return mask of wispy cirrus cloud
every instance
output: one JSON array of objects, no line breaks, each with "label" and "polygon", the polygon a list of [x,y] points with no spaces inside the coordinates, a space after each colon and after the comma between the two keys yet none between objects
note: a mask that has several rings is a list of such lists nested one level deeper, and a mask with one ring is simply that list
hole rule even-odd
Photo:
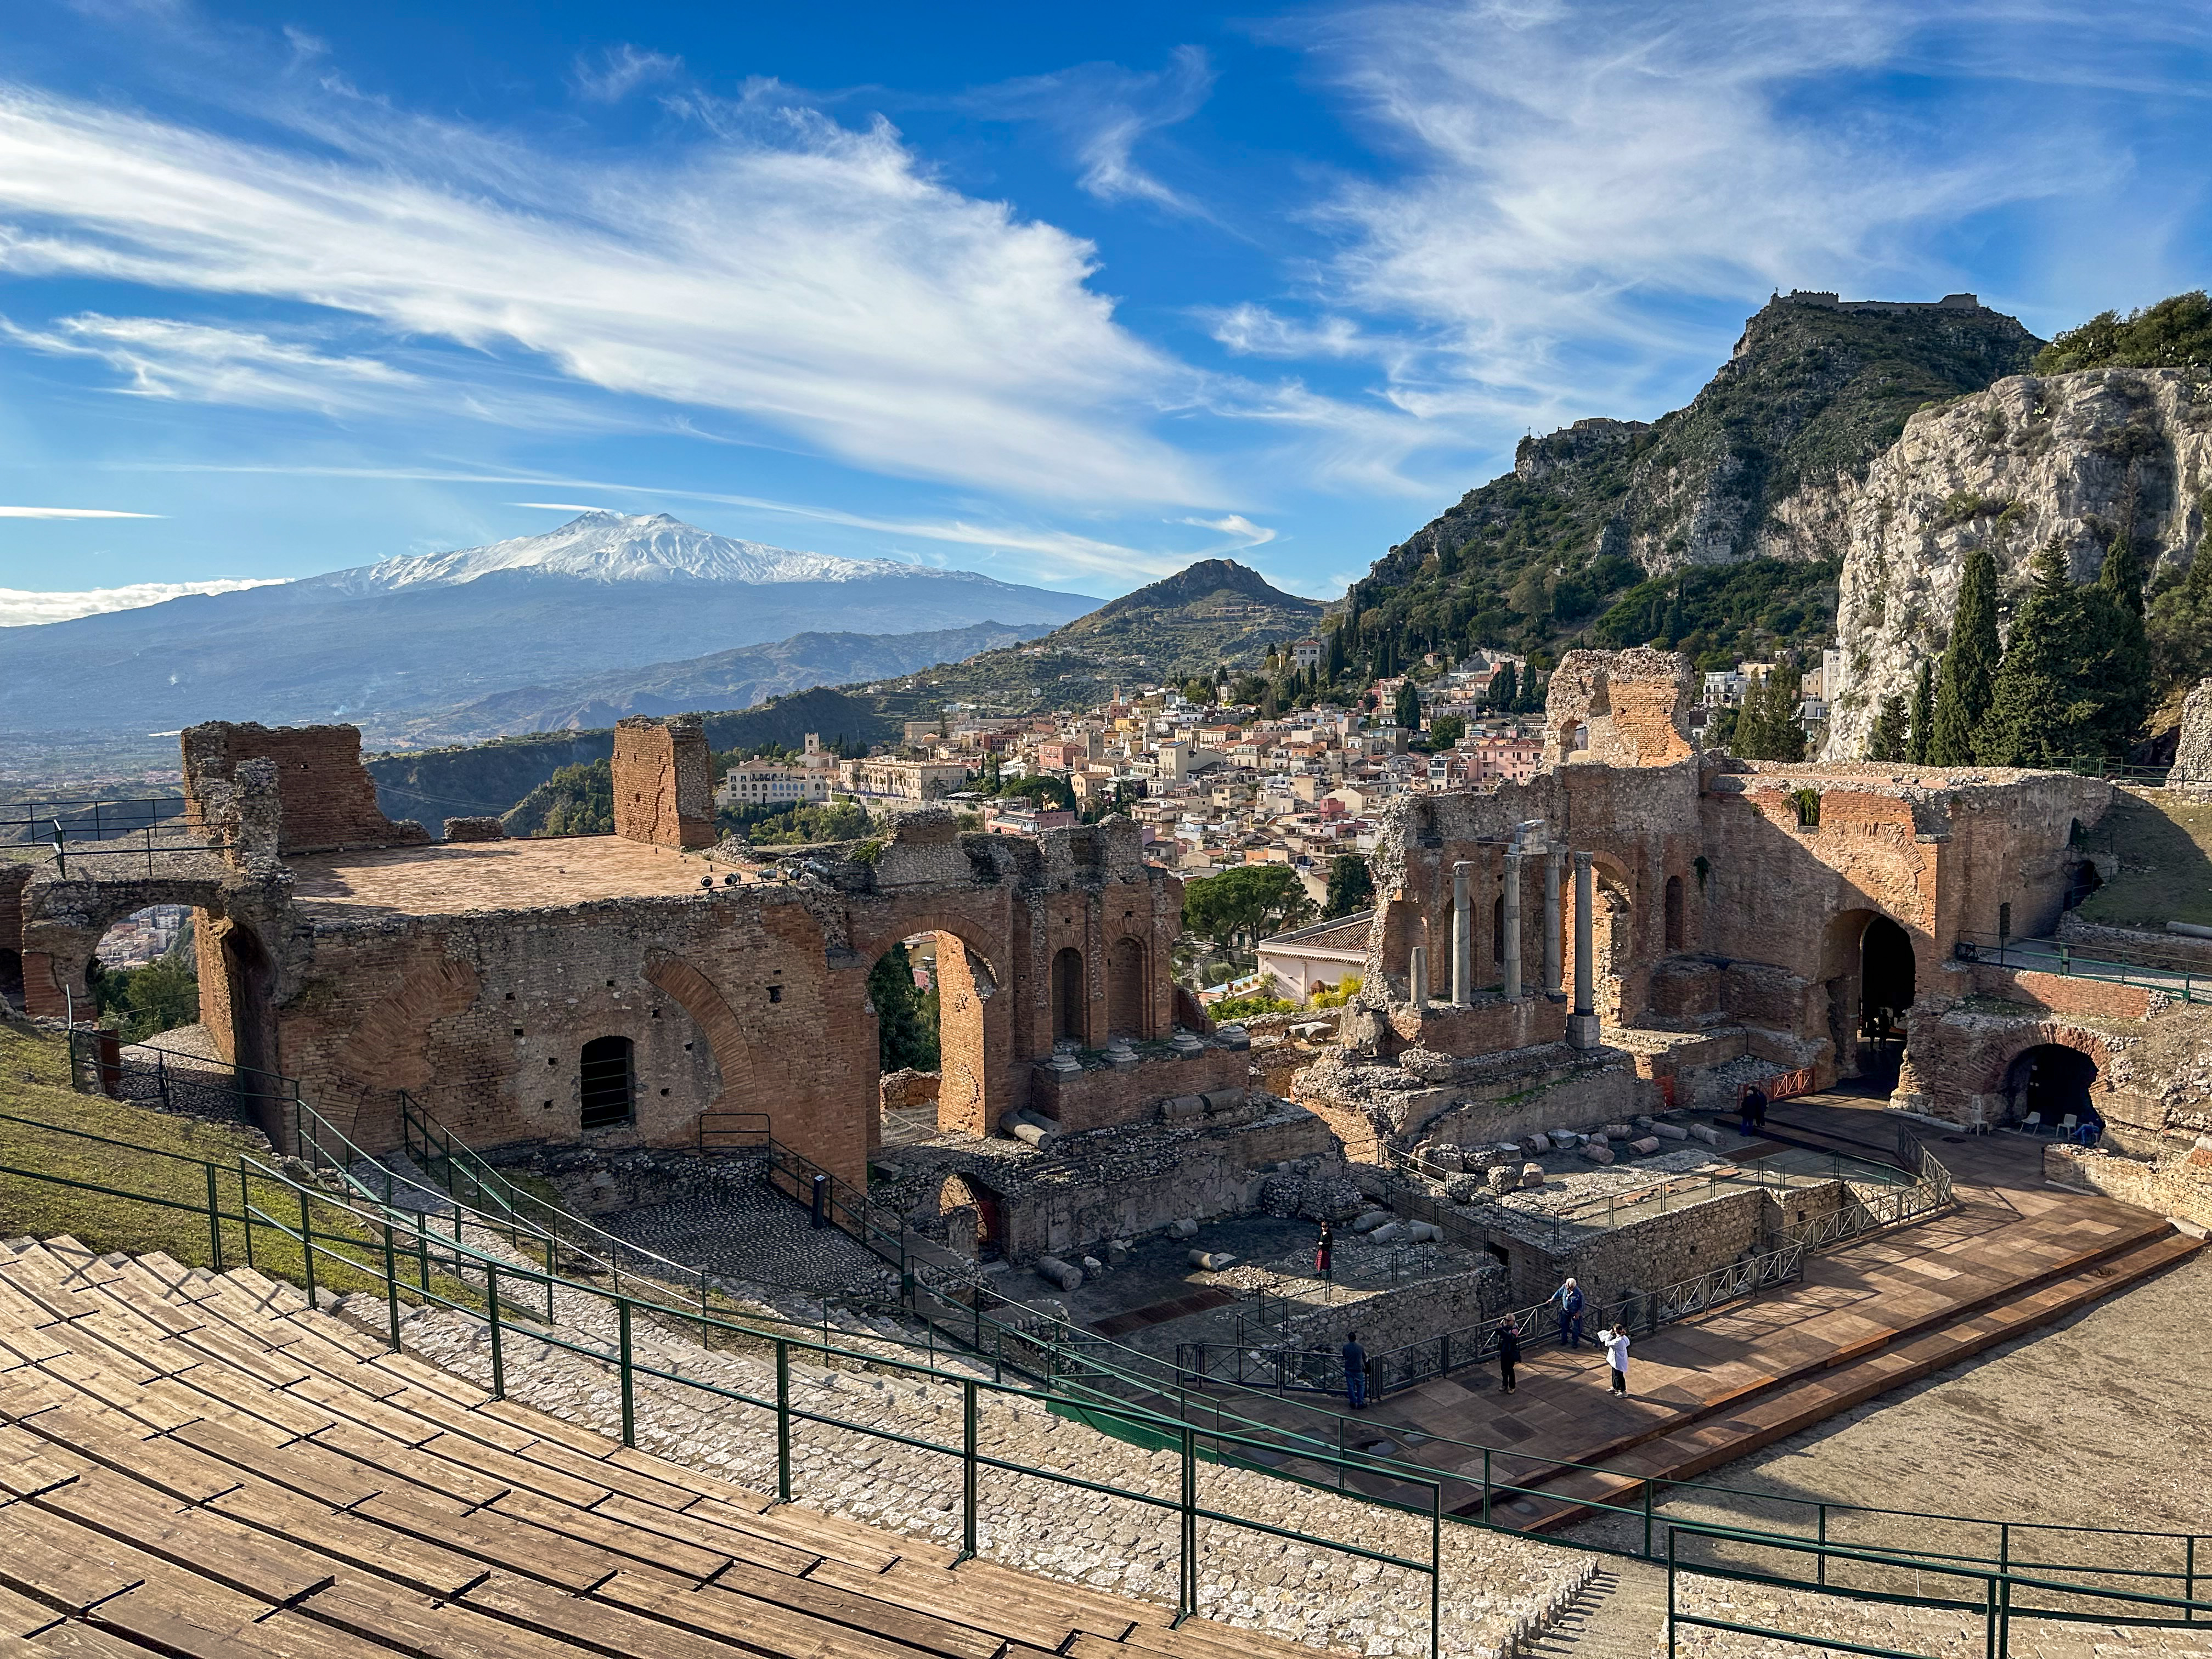
[{"label": "wispy cirrus cloud", "polygon": [[125,392],[139,396],[273,408],[306,407],[331,412],[387,404],[392,393],[421,390],[422,380],[379,359],[355,356],[334,356],[260,332],[147,317],[121,318],[87,313],[59,319],[46,330],[24,328],[0,317],[0,336],[40,353],[98,358],[125,376]]},{"label": "wispy cirrus cloud", "polygon": [[526,353],[574,381],[635,398],[732,414],[839,459],[885,473],[1087,501],[1205,503],[1219,495],[1200,465],[1144,430],[1151,412],[1188,394],[1189,371],[1115,325],[1111,301],[1088,288],[1093,253],[1081,239],[935,183],[885,124],[849,130],[807,110],[777,106],[645,161],[572,159],[387,112],[365,100],[317,107],[314,144],[287,148],[13,88],[0,88],[0,269],[308,305],[487,356]]},{"label": "wispy cirrus cloud", "polygon": [[627,42],[593,56],[578,58],[571,77],[579,94],[594,102],[617,102],[644,84],[671,79],[683,71],[682,58],[642,49]]},{"label": "wispy cirrus cloud", "polygon": [[1135,160],[1136,149],[1146,137],[1186,121],[1204,105],[1215,77],[1205,52],[1193,46],[1175,47],[1160,71],[1134,71],[1113,64],[1092,63],[976,89],[959,100],[967,107],[994,118],[1034,122],[1055,136],[1080,170],[1077,180],[1084,190],[1103,202],[1141,201],[1179,213],[1208,217],[1202,205],[1163,181]]},{"label": "wispy cirrus cloud", "polygon": [[112,509],[0,505],[0,518],[40,520],[119,520],[158,518],[161,515]]}]

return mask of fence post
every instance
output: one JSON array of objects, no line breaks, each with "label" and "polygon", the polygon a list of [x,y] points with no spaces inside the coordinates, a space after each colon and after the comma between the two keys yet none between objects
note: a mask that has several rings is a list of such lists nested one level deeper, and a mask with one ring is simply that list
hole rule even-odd
[{"label": "fence post", "polygon": [[791,1501],[791,1445],[789,1406],[789,1361],[787,1340],[779,1338],[776,1342],[777,1442],[778,1501],[787,1503]]},{"label": "fence post", "polygon": [[1668,1550],[1667,1572],[1666,1631],[1668,1659],[1676,1659],[1676,1593],[1675,1534],[1670,1529],[1668,1536]]},{"label": "fence post", "polygon": [[1653,1494],[1656,1480],[1648,1477],[1644,1483],[1643,1504],[1644,1534],[1644,1557],[1648,1560],[1652,1555]]},{"label": "fence post", "polygon": [[1998,1659],[1997,1576],[1993,1574],[1986,1578],[1985,1610],[1985,1659]]},{"label": "fence post", "polygon": [[1432,1485],[1431,1524],[1431,1580],[1430,1613],[1431,1626],[1430,1659],[1439,1659],[1441,1650],[1441,1555],[1443,1482],[1440,1479]]},{"label": "fence post", "polygon": [[254,1265],[252,1208],[248,1187],[246,1159],[241,1154],[238,1163],[239,1182],[241,1196],[241,1218],[245,1228],[246,1266],[251,1269]]},{"label": "fence post", "polygon": [[1817,1582],[1823,1586],[1826,1585],[1828,1557],[1826,1548],[1828,1532],[1828,1507],[1824,1501],[1818,1504],[1817,1538],[1821,1547],[1817,1556]]},{"label": "fence post", "polygon": [[635,1447],[634,1376],[632,1351],[632,1305],[628,1299],[617,1301],[622,1439],[625,1447]]},{"label": "fence post", "polygon": [[390,1342],[393,1352],[398,1352],[401,1347],[396,1267],[392,1222],[388,1212],[380,1229],[382,1237],[384,1273],[386,1285]]},{"label": "fence post", "polygon": [[213,1268],[217,1274],[225,1272],[220,1222],[219,1198],[216,1167],[210,1161],[204,1165],[205,1172]]},{"label": "fence post", "polygon": [[299,1192],[300,1220],[307,1303],[311,1310],[317,1304],[317,1292],[312,1239],[312,1226],[308,1197],[303,1188]]},{"label": "fence post", "polygon": [[963,1382],[963,1544],[960,1557],[963,1561],[977,1556],[977,1474],[978,1435],[977,1386],[973,1378]]},{"label": "fence post", "polygon": [[1483,1482],[1482,1519],[1486,1527],[1492,1522],[1492,1449],[1486,1446],[1483,1449]]},{"label": "fence post", "polygon": [[503,1361],[496,1267],[488,1258],[485,1264],[488,1314],[489,1325],[493,1381],[492,1391],[495,1400],[505,1400]]},{"label": "fence post", "polygon": [[1196,1517],[1196,1467],[1194,1428],[1186,1421],[1181,1431],[1182,1460],[1179,1527],[1179,1604],[1177,1622],[1197,1614]]},{"label": "fence post", "polygon": [[417,1210],[416,1217],[418,1272],[420,1289],[427,1299],[429,1291],[427,1243],[428,1235],[427,1212]]},{"label": "fence post", "polygon": [[[2196,1559],[2197,1535],[2190,1534],[2185,1539],[2185,1599],[2193,1603],[2197,1600],[2196,1583]],[[2196,1622],[2195,1609],[2192,1606],[2186,1610],[2185,1622],[2192,1624]]]}]

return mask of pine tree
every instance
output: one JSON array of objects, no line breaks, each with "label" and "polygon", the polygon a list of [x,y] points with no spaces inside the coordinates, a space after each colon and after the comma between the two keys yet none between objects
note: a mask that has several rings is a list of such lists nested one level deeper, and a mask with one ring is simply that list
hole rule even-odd
[{"label": "pine tree", "polygon": [[868,994],[878,1020],[880,1068],[886,1073],[909,1066],[918,1070],[934,1070],[939,1063],[939,1034],[925,1018],[924,999],[915,985],[912,963],[904,943],[894,945],[878,962],[869,975]]},{"label": "pine tree", "polygon": [[1883,697],[1868,740],[1867,759],[1878,762],[1893,762],[1905,759],[1907,718],[1905,698],[1899,694]]},{"label": "pine tree", "polygon": [[1371,874],[1364,858],[1356,854],[1337,854],[1332,861],[1323,908],[1323,919],[1332,919],[1349,915],[1374,904],[1374,888]]},{"label": "pine tree", "polygon": [[[2184,580],[2162,592],[2150,607],[2148,628],[2160,681],[2166,686],[2192,686],[2212,673],[2212,533],[2201,537]],[[2212,519],[2212,490],[2200,498],[2200,523]]]},{"label": "pine tree", "polygon": [[1926,764],[1929,759],[1930,746],[1930,725],[1934,703],[1932,660],[1922,656],[1909,707],[1908,721],[1909,729],[1905,758],[1913,764]]},{"label": "pine tree", "polygon": [[1993,555],[1978,546],[1967,556],[1949,640],[1942,657],[1931,724],[1927,762],[1940,767],[1972,764],[1977,753],[1977,734],[1990,709],[2001,653],[1996,627],[1996,570]]},{"label": "pine tree", "polygon": [[2031,592],[2015,614],[2012,632],[1994,686],[1990,707],[1977,734],[1976,756],[1984,764],[2035,768],[2063,766],[2094,746],[2100,708],[2090,687],[2090,669],[2105,641],[2091,596],[2073,583],[2064,549],[2055,539],[2037,554],[2031,568]]},{"label": "pine tree", "polygon": [[1802,672],[1795,665],[1779,662],[1748,691],[1729,746],[1732,753],[1742,758],[1787,762],[1804,759],[1805,735],[1798,714],[1802,688]]}]

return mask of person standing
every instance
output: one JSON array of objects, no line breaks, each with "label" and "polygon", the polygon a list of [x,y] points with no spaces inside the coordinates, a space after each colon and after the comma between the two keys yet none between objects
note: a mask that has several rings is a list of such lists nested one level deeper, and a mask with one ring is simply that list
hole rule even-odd
[{"label": "person standing", "polygon": [[1516,1370],[1520,1349],[1519,1334],[1513,1318],[1509,1315],[1499,1321],[1498,1328],[1498,1349],[1503,1392],[1510,1395],[1517,1389]]},{"label": "person standing", "polygon": [[1315,1257],[1316,1275],[1325,1282],[1333,1279],[1333,1233],[1330,1223],[1324,1221],[1322,1224]]},{"label": "person standing", "polygon": [[1738,1105],[1739,1118],[1738,1133],[1747,1138],[1752,1134],[1753,1115],[1753,1097],[1757,1091],[1747,1083],[1740,1088]]},{"label": "person standing", "polygon": [[1366,1401],[1366,1356],[1356,1330],[1350,1333],[1341,1349],[1348,1405],[1353,1410],[1363,1409]]},{"label": "person standing", "polygon": [[1604,1334],[1600,1340],[1607,1353],[1613,1392],[1625,1396],[1627,1393],[1627,1368],[1631,1339],[1625,1324],[1617,1323],[1610,1333]]},{"label": "person standing", "polygon": [[1751,1121],[1754,1133],[1764,1133],[1770,1099],[1767,1094],[1754,1085],[1749,1091],[1748,1103]]},{"label": "person standing", "polygon": [[1568,1277],[1552,1299],[1559,1308],[1559,1335],[1570,1348],[1578,1348],[1583,1334],[1583,1316],[1586,1302],[1575,1278]]}]

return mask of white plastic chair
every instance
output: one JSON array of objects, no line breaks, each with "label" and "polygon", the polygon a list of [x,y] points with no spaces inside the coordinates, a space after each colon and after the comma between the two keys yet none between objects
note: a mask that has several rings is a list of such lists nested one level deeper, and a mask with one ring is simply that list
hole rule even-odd
[{"label": "white plastic chair", "polygon": [[2063,1117],[2056,1130],[2057,1135],[2062,1139],[2071,1140],[2078,1126],[2078,1115],[2069,1112]]},{"label": "white plastic chair", "polygon": [[2039,1134],[2043,1132],[2040,1111],[2028,1113],[2021,1121],[2019,1126],[2021,1132]]}]

